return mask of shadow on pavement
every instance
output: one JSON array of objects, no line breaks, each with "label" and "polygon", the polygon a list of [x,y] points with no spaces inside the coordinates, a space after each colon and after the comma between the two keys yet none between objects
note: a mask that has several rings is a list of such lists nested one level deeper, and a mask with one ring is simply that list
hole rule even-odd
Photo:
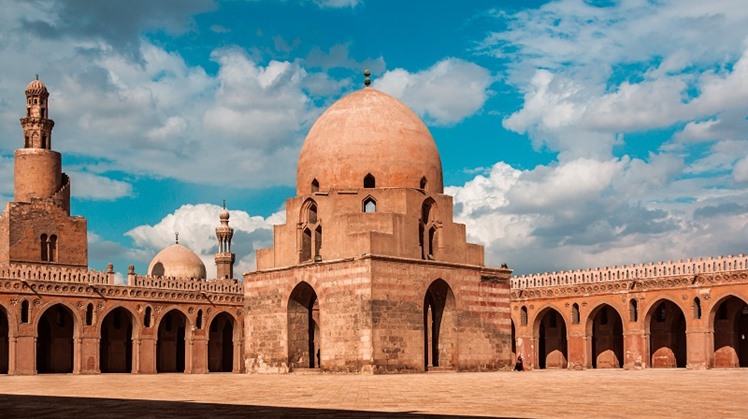
[{"label": "shadow on pavement", "polygon": [[406,412],[380,412],[311,408],[301,408],[204,403],[181,401],[163,401],[102,398],[57,397],[18,395],[0,395],[0,417],[7,418],[140,418],[208,418],[346,418],[401,418],[405,419],[424,418],[432,419],[439,418],[459,419],[476,418],[479,416],[447,415],[435,415]]}]

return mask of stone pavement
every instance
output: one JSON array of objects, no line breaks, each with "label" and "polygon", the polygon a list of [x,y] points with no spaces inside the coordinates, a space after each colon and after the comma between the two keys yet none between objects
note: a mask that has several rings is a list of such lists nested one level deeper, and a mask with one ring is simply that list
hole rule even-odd
[{"label": "stone pavement", "polygon": [[668,370],[623,371],[619,370],[551,371],[480,373],[439,373],[396,375],[254,375],[222,374],[188,375],[177,374],[137,375],[122,374],[76,375],[0,376],[0,417],[96,417],[119,418],[146,417],[224,417],[319,418],[442,417],[455,418],[480,416],[515,417],[748,417],[748,369],[719,369],[703,371]]}]

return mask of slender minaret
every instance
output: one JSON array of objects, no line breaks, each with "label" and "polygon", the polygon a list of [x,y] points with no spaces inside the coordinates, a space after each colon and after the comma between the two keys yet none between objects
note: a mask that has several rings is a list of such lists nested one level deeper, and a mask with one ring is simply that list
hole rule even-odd
[{"label": "slender minaret", "polygon": [[216,236],[218,240],[218,251],[215,255],[215,261],[217,269],[217,279],[233,279],[233,267],[235,260],[235,254],[231,252],[231,242],[234,230],[228,225],[230,216],[226,208],[224,200],[223,210],[220,213],[219,217],[221,225],[216,228]]},{"label": "slender minaret", "polygon": [[25,91],[26,97],[26,114],[20,121],[24,134],[24,147],[15,151],[14,182],[15,202],[29,203],[36,199],[50,200],[65,210],[69,216],[70,210],[70,197],[69,180],[62,170],[60,153],[52,150],[51,145],[51,137],[54,121],[49,118],[49,111],[48,102],[49,94],[45,84],[40,81],[37,74],[36,79],[29,83]]}]

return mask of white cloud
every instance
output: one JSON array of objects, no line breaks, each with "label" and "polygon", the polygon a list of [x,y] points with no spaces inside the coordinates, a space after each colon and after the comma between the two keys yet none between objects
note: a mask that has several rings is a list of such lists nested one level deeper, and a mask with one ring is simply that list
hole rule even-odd
[{"label": "white cloud", "polygon": [[86,172],[70,172],[69,175],[71,179],[71,193],[73,197],[81,199],[104,200],[114,200],[123,197],[132,196],[132,185],[126,182],[112,179]]},{"label": "white cloud", "polygon": [[486,245],[486,263],[495,266],[506,262],[520,274],[563,269],[625,264],[690,257],[736,253],[748,246],[748,208],[745,204],[748,194],[747,190],[732,190],[724,186],[724,179],[693,179],[675,180],[686,167],[681,160],[669,155],[652,155],[646,160],[624,158],[605,161],[578,159],[521,171],[503,163],[495,164],[488,177],[480,175],[460,187],[446,187],[446,193],[454,195],[456,221],[467,224],[468,239]]},{"label": "white cloud", "polygon": [[740,160],[738,162],[735,166],[733,172],[733,178],[738,182],[748,182],[748,155]]},{"label": "white cloud", "polygon": [[[124,234],[133,240],[137,250],[150,255],[146,263],[159,251],[173,244],[175,240],[175,233],[179,233],[179,243],[196,253],[203,261],[207,269],[209,277],[215,277],[215,268],[214,255],[217,248],[215,229],[219,224],[219,214],[222,208],[211,204],[187,204],[177,209],[154,225],[140,225]],[[255,269],[255,250],[272,246],[272,225],[282,222],[284,209],[266,218],[258,216],[252,216],[245,211],[231,210],[230,226],[235,230],[232,242],[232,251],[238,256],[234,270],[236,278],[241,278],[241,274]]]},{"label": "white cloud", "polygon": [[354,8],[364,2],[361,0],[314,0],[314,3],[323,8],[343,8],[347,7]]},{"label": "white cloud", "polygon": [[429,121],[439,125],[447,125],[454,124],[476,113],[482,108],[490,93],[488,89],[493,80],[488,70],[473,63],[455,58],[447,58],[420,72],[412,73],[400,68],[385,72],[381,77],[374,79],[373,87],[395,96],[409,106],[417,113]]}]

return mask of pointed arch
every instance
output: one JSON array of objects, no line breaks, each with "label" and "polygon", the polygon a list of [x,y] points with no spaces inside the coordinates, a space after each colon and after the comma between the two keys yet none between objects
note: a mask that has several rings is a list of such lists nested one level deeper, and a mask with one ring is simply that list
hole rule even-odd
[{"label": "pointed arch", "polygon": [[423,201],[421,208],[421,217],[419,223],[419,242],[421,253],[421,258],[425,260],[434,260],[438,258],[438,208],[434,198],[428,197]]},{"label": "pointed arch", "polygon": [[363,188],[375,188],[376,186],[376,182],[375,178],[371,173],[367,173],[364,178],[363,181]]},{"label": "pointed arch", "polygon": [[367,196],[362,202],[362,211],[366,213],[375,213],[377,209],[377,203],[375,199],[371,196]]},{"label": "pointed arch", "polygon": [[748,303],[743,299],[733,295],[727,295],[716,302],[709,314],[709,320],[713,333],[713,367],[722,368],[748,367]]},{"label": "pointed arch", "polygon": [[74,338],[78,329],[78,322],[73,310],[62,303],[58,303],[45,308],[38,320],[36,330],[37,330],[36,367],[37,373],[72,373],[75,349]]},{"label": "pointed arch", "polygon": [[225,312],[221,312],[214,316],[210,323],[208,337],[208,368],[210,372],[232,372],[234,361],[234,335],[236,327],[236,321],[232,316]]},{"label": "pointed arch", "polygon": [[440,278],[433,281],[427,289],[424,296],[423,314],[424,318],[424,369],[437,368],[454,368],[457,362],[457,313],[455,303],[455,297],[452,289],[447,282]]},{"label": "pointed arch", "polygon": [[687,360],[686,321],[684,312],[678,304],[666,298],[661,298],[652,304],[645,318],[645,326],[649,332],[649,362],[651,367],[658,368],[681,368],[686,366]]},{"label": "pointed arch", "polygon": [[321,366],[317,360],[317,354],[321,347],[319,306],[317,302],[317,293],[309,283],[302,281],[296,285],[289,295],[287,307],[288,364],[291,369],[298,368],[313,368]]},{"label": "pointed arch", "polygon": [[588,351],[588,366],[595,368],[619,368],[623,366],[623,322],[621,314],[612,306],[608,304],[601,304],[591,310],[585,326],[586,334],[589,338]]},{"label": "pointed arch", "polygon": [[320,186],[319,181],[315,178],[314,178],[311,183],[311,192],[314,193],[319,191]]},{"label": "pointed arch", "polygon": [[539,312],[533,325],[533,334],[537,343],[536,352],[537,367],[541,369],[550,368],[566,368],[568,364],[567,333],[566,323],[560,311],[552,307],[547,307]]},{"label": "pointed arch", "polygon": [[161,317],[158,324],[157,353],[157,372],[185,372],[186,364],[186,347],[187,331],[189,326],[187,315],[178,309],[174,308]]},{"label": "pointed arch", "polygon": [[100,325],[100,344],[99,353],[100,371],[103,373],[128,373],[132,372],[133,362],[133,340],[136,318],[134,314],[124,307],[118,306],[109,311],[104,317]]}]

